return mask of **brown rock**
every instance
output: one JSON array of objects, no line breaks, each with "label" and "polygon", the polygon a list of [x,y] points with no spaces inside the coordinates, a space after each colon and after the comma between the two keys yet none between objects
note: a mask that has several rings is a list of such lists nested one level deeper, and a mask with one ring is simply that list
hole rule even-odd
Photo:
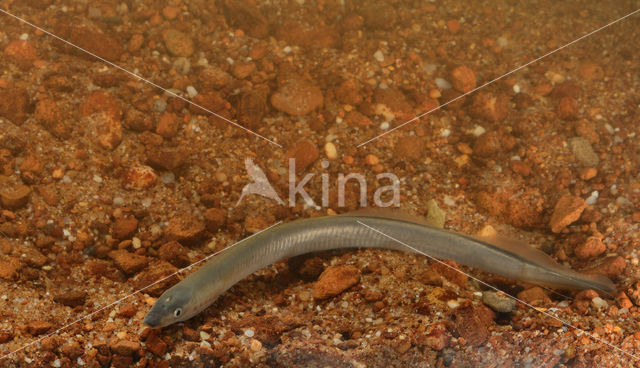
[{"label": "brown rock", "polygon": [[463,93],[467,93],[471,91],[476,88],[476,77],[474,72],[469,68],[465,66],[459,66],[452,70],[450,77],[453,87],[457,90]]},{"label": "brown rock", "polygon": [[308,140],[305,139],[300,141],[293,147],[287,151],[286,156],[288,159],[291,158],[295,159],[295,173],[301,173],[316,160],[319,156],[319,152],[315,145]]},{"label": "brown rock", "polygon": [[147,154],[147,163],[154,168],[161,170],[174,170],[184,165],[188,158],[188,153],[180,147],[175,148],[151,149]]},{"label": "brown rock", "polygon": [[288,265],[290,269],[304,280],[308,280],[309,281],[317,279],[323,271],[325,267],[322,259],[318,257],[309,257],[311,258],[303,256],[299,257],[294,257],[289,259]]},{"label": "brown rock", "polygon": [[153,129],[154,123],[152,116],[150,114],[141,111],[130,106],[127,110],[125,114],[123,123],[126,128],[138,132],[148,131]]},{"label": "brown rock", "polygon": [[601,263],[583,271],[587,273],[604,275],[611,279],[616,279],[624,270],[626,266],[626,262],[624,258],[620,256],[614,256],[605,258]]},{"label": "brown rock", "polygon": [[349,265],[342,265],[338,266],[330,266],[326,268],[320,276],[317,282],[313,286],[313,295],[314,299],[319,300],[325,299],[339,294],[358,283],[360,279],[360,270],[353,266]]},{"label": "brown rock", "polygon": [[172,20],[176,18],[180,13],[181,12],[181,8],[177,6],[165,6],[162,10],[162,14],[164,18],[168,20]]},{"label": "brown rock", "polygon": [[116,239],[120,240],[129,239],[136,232],[139,222],[135,217],[128,217],[124,218],[121,218],[116,221],[113,226],[112,231],[112,236]]},{"label": "brown rock", "polygon": [[51,98],[43,98],[36,103],[35,117],[38,122],[54,136],[61,139],[65,139],[69,137],[71,132],[71,127],[67,125],[62,117],[62,113],[58,105]]},{"label": "brown rock", "polygon": [[3,237],[0,237],[0,254],[10,254],[13,248],[11,242],[7,239]]},{"label": "brown rock", "polygon": [[[395,117],[403,122],[413,118],[414,116],[413,109],[402,92],[393,88],[377,88],[374,92],[373,98],[375,103],[378,105],[384,105]],[[379,111],[380,106],[376,107]]]},{"label": "brown rock", "polygon": [[172,55],[177,56],[187,57],[191,55],[194,51],[194,42],[189,36],[182,32],[175,29],[167,29],[162,33],[162,37],[164,42],[167,49]]},{"label": "brown rock", "polygon": [[154,170],[150,167],[145,165],[140,165],[131,168],[124,173],[122,181],[125,188],[130,189],[147,189],[152,187],[156,184],[157,180],[157,175]]},{"label": "brown rock", "polygon": [[580,218],[581,214],[587,206],[584,199],[570,195],[565,195],[558,200],[551,218],[550,223],[551,230],[555,233],[559,233],[567,226]]},{"label": "brown rock", "polygon": [[71,360],[75,360],[79,357],[84,353],[84,350],[81,345],[77,342],[74,341],[69,343],[62,346],[61,348],[61,352]]},{"label": "brown rock", "polygon": [[215,232],[222,228],[226,224],[227,212],[225,209],[217,208],[210,208],[205,211],[205,225],[208,231]]},{"label": "brown rock", "polygon": [[170,138],[174,137],[177,133],[180,125],[180,120],[176,114],[170,113],[164,113],[160,119],[156,128],[156,133],[165,138]]},{"label": "brown rock", "polygon": [[[163,261],[159,261],[151,264],[149,268],[135,276],[133,287],[137,290],[141,289],[145,293],[158,298],[165,290],[174,285],[179,281],[176,275],[178,268],[167,262]],[[161,283],[157,281],[162,280]],[[172,275],[174,277],[168,277]]]},{"label": "brown rock", "polygon": [[85,291],[77,290],[70,290],[65,292],[55,295],[53,299],[56,302],[66,306],[75,307],[84,304],[86,300],[87,294]]},{"label": "brown rock", "polygon": [[46,204],[50,206],[56,206],[60,199],[54,184],[45,185],[37,186],[36,189]]},{"label": "brown rock", "polygon": [[4,48],[4,53],[12,59],[22,68],[27,68],[33,65],[33,61],[37,58],[37,54],[36,50],[28,41],[24,40],[13,40]]},{"label": "brown rock", "polygon": [[257,68],[255,62],[236,62],[232,67],[231,74],[235,77],[239,79],[243,79],[248,77],[255,72]]},{"label": "brown rock", "polygon": [[492,321],[491,317],[493,314],[487,307],[481,306],[476,308],[471,305],[458,308],[454,311],[456,312],[455,329],[459,335],[466,340],[467,344],[474,346],[480,346],[489,338],[490,334],[488,327]]},{"label": "brown rock", "polygon": [[578,70],[578,74],[584,79],[588,81],[592,80],[601,79],[603,78],[604,74],[602,67],[595,63],[591,62],[584,62],[579,65]]},{"label": "brown rock", "polygon": [[578,104],[577,100],[571,97],[562,97],[559,102],[556,109],[556,113],[560,119],[567,120],[573,120],[578,118]]},{"label": "brown rock", "polygon": [[[640,306],[640,281],[636,281],[632,286],[627,289],[625,297],[627,295],[629,296],[628,297],[636,306]],[[621,299],[625,299],[624,296],[623,298],[619,298]]]},{"label": "brown rock", "polygon": [[[82,26],[69,25],[66,21],[55,21],[54,26],[54,33],[74,44],[103,58],[113,62],[118,62],[124,50],[123,49],[119,40],[101,32],[93,28]],[[94,61],[94,57],[62,43],[61,46],[66,52],[75,53],[84,57],[89,58]]]},{"label": "brown rock", "polygon": [[55,337],[51,336],[47,337],[44,337],[40,342],[40,346],[43,351],[53,352],[54,351],[59,347],[60,343],[59,339]]},{"label": "brown rock", "polygon": [[395,7],[386,2],[368,2],[359,9],[359,14],[363,17],[365,25],[373,30],[389,29],[393,27],[397,18],[397,12]]},{"label": "brown rock", "polygon": [[344,122],[351,126],[361,127],[365,127],[371,125],[372,123],[371,119],[357,110],[352,110],[345,115]]},{"label": "brown rock", "polygon": [[578,98],[582,93],[582,89],[578,85],[571,81],[565,81],[555,86],[552,91],[551,97],[557,100],[559,100],[565,97],[570,97],[574,99]]},{"label": "brown rock", "polygon": [[606,246],[599,237],[593,236],[588,238],[585,242],[577,246],[574,251],[575,255],[580,259],[587,259],[599,256],[606,251]]},{"label": "brown rock", "polygon": [[267,99],[268,89],[264,88],[256,88],[244,93],[241,97],[238,107],[238,122],[249,129],[258,129],[262,124],[262,120],[267,110]]},{"label": "brown rock", "polygon": [[543,305],[551,302],[551,300],[545,291],[541,288],[536,286],[522,291],[517,294],[517,297],[521,300],[531,305],[535,306],[539,305]]},{"label": "brown rock", "polygon": [[399,138],[394,148],[394,157],[400,160],[412,160],[417,161],[425,157],[426,153],[423,139],[419,137],[415,136],[407,136]]},{"label": "brown rock", "polygon": [[[224,115],[227,114],[224,112],[231,107],[230,103],[224,99],[220,93],[216,91],[209,91],[200,93],[193,98],[193,102],[198,105],[212,112],[217,113]],[[189,108],[192,113],[202,115],[210,115],[210,112],[198,107],[193,105],[189,105]]]},{"label": "brown rock", "polygon": [[136,306],[130,304],[122,306],[119,310],[117,314],[121,317],[126,318],[130,318],[134,316],[136,314],[137,310]]},{"label": "brown rock", "polygon": [[580,171],[579,176],[582,180],[589,180],[593,178],[597,175],[597,170],[596,168],[588,167],[590,168],[585,168]]},{"label": "brown rock", "polygon": [[466,274],[460,271],[458,265],[455,261],[451,260],[444,260],[445,265],[439,262],[434,262],[431,266],[431,268],[435,274],[443,277],[449,281],[455,284],[462,286],[466,284],[468,278],[467,278]]},{"label": "brown rock", "polygon": [[480,91],[474,94],[472,99],[472,103],[469,109],[471,116],[487,120],[493,122],[502,122],[507,118],[510,107],[509,97],[503,94],[493,95]]},{"label": "brown rock", "polygon": [[91,126],[92,137],[97,137],[97,143],[103,148],[109,150],[113,150],[121,143],[123,136],[123,131],[121,121],[111,117],[105,113],[93,114],[89,119]]},{"label": "brown rock", "polygon": [[152,353],[157,356],[162,356],[166,353],[167,349],[167,344],[156,334],[152,333],[145,342],[146,349]]},{"label": "brown rock", "polygon": [[28,333],[34,336],[42,335],[42,334],[46,333],[53,328],[52,324],[46,321],[32,321],[27,324],[26,329]]},{"label": "brown rock", "polygon": [[140,348],[140,344],[137,342],[125,340],[120,340],[110,346],[112,352],[119,355],[126,356],[131,356],[137,353]]},{"label": "brown rock", "polygon": [[271,97],[270,101],[274,108],[291,115],[305,115],[323,105],[323,95],[320,89],[311,82],[299,77],[294,77],[287,80]]},{"label": "brown rock", "polygon": [[179,268],[185,267],[191,264],[188,252],[181,244],[175,241],[171,241],[162,245],[158,251],[159,257],[164,260],[169,262]]},{"label": "brown rock", "polygon": [[30,99],[29,95],[25,89],[21,88],[0,89],[0,116],[5,118],[17,125],[21,125],[26,120],[29,113]]},{"label": "brown rock", "polygon": [[125,250],[115,250],[108,253],[109,257],[114,260],[118,268],[128,275],[132,275],[142,270],[147,266],[148,262],[146,257],[131,253]]},{"label": "brown rock", "polygon": [[[135,359],[131,356],[125,356],[116,354],[111,357],[110,363],[112,368],[130,368],[133,363],[133,359]],[[108,365],[109,361],[107,358],[106,363],[108,364],[103,364],[104,366]],[[98,357],[100,357],[100,354],[98,354]]]},{"label": "brown rock", "polygon": [[245,230],[250,233],[256,233],[268,227],[270,224],[264,216],[256,215],[250,215],[245,218],[244,225]]},{"label": "brown rock", "polygon": [[511,150],[516,145],[515,137],[507,133],[503,133],[496,131],[490,131],[478,137],[474,143],[473,150],[474,153],[480,156],[489,157],[498,153]]},{"label": "brown rock", "polygon": [[202,69],[199,73],[197,79],[200,84],[200,89],[205,90],[216,90],[221,88],[231,83],[233,79],[232,76],[225,71],[217,67],[213,66],[207,66]]},{"label": "brown rock", "polygon": [[0,260],[0,278],[7,280],[12,280],[16,278],[18,270],[20,269],[20,263],[17,258],[9,257],[2,257]]},{"label": "brown rock", "polygon": [[23,259],[27,265],[35,268],[39,268],[43,266],[48,262],[48,258],[41,253],[41,252],[36,249],[32,247],[26,247],[22,249],[22,253],[24,254]]},{"label": "brown rock", "polygon": [[165,231],[167,239],[174,240],[186,245],[190,245],[202,240],[203,237],[206,230],[203,222],[190,215],[185,215],[183,216],[175,216],[170,219]]},{"label": "brown rock", "polygon": [[362,102],[363,98],[359,90],[358,85],[356,80],[352,78],[345,81],[335,90],[336,98],[339,102],[350,105],[355,106]]},{"label": "brown rock", "polygon": [[87,117],[97,113],[103,113],[114,120],[119,121],[122,117],[123,112],[119,104],[118,100],[109,93],[101,90],[97,90],[93,92],[86,98],[84,103],[81,108],[81,115]]},{"label": "brown rock", "polygon": [[262,14],[262,13],[255,3],[248,2],[241,0],[231,0],[223,2],[226,10],[225,14],[229,23],[233,26],[244,30],[249,36],[257,38],[264,38],[268,36],[270,31],[269,22]]},{"label": "brown rock", "polygon": [[30,195],[32,191],[28,186],[22,185],[17,185],[7,189],[2,190],[0,193],[0,202],[3,207],[14,210],[19,209],[27,205]]},{"label": "brown rock", "polygon": [[426,345],[433,350],[439,351],[447,347],[450,342],[451,336],[446,327],[443,323],[437,322],[429,325],[427,329],[424,338],[420,341]]},{"label": "brown rock", "polygon": [[0,344],[3,344],[8,342],[12,340],[13,338],[13,333],[8,331],[0,331]]}]

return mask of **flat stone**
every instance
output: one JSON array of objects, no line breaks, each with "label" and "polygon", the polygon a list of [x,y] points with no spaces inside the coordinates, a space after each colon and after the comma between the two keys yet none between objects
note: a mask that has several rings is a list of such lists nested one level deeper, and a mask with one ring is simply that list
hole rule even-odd
[{"label": "flat stone", "polygon": [[568,140],[568,144],[572,152],[580,163],[587,167],[596,167],[599,163],[599,158],[593,149],[590,142],[582,137],[574,137]]},{"label": "flat stone", "polygon": [[587,205],[584,199],[570,195],[565,195],[559,199],[554,209],[550,222],[551,230],[555,233],[561,232],[564,228],[578,219],[587,206]]},{"label": "flat stone", "polygon": [[0,203],[5,207],[12,210],[19,209],[23,207],[28,203],[30,195],[32,191],[28,186],[22,185],[17,185],[13,187],[3,190],[0,194]]},{"label": "flat stone", "polygon": [[483,303],[488,306],[492,309],[497,312],[504,313],[508,313],[514,310],[516,304],[516,300],[504,294],[501,294],[494,291],[484,291],[482,299]]}]

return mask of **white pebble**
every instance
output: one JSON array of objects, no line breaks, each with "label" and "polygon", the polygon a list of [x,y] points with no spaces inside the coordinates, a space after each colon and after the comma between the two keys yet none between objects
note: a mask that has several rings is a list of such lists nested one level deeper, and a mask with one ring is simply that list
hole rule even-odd
[{"label": "white pebble", "polygon": [[325,144],[324,148],[327,158],[331,159],[335,159],[338,157],[337,150],[334,144],[330,142],[329,142]]},{"label": "white pebble", "polygon": [[519,85],[518,84],[514,84],[513,87],[513,91],[516,93],[520,93],[521,89]]},{"label": "white pebble", "polygon": [[380,128],[381,130],[385,130],[389,129],[389,125],[390,126],[388,122],[383,122],[382,124],[381,122]]},{"label": "white pebble", "polygon": [[450,89],[452,86],[448,81],[442,78],[435,78],[435,82],[438,87],[438,88],[445,89]]},{"label": "white pebble", "polygon": [[141,248],[141,240],[139,238],[135,237],[133,237],[132,240],[132,245],[134,249],[138,249]]},{"label": "white pebble", "polygon": [[283,52],[288,54],[289,53],[293,52],[292,51],[292,48],[290,46],[286,46],[283,48]]},{"label": "white pebble", "polygon": [[190,98],[193,98],[197,96],[198,94],[197,90],[192,86],[188,86],[186,89],[186,91]]},{"label": "white pebble", "polygon": [[244,332],[244,334],[245,336],[251,338],[254,336],[254,331],[251,329],[249,329]]},{"label": "white pebble", "polygon": [[596,309],[603,309],[608,307],[608,303],[606,301],[599,297],[594,297],[591,302]]},{"label": "white pebble", "polygon": [[486,132],[486,129],[483,127],[479,125],[476,125],[470,133],[476,137],[478,137],[482,135]]},{"label": "white pebble", "polygon": [[24,34],[21,34],[19,38],[24,41],[28,40],[29,36],[27,33],[22,33]]},{"label": "white pebble", "polygon": [[451,132],[451,130],[447,128],[446,128],[441,131],[441,137],[445,138],[450,136]]},{"label": "white pebble", "polygon": [[377,50],[374,54],[373,56],[375,60],[379,62],[383,62],[384,60],[384,55],[381,50]]},{"label": "white pebble", "polygon": [[595,205],[597,202],[599,196],[599,192],[597,191],[593,191],[591,194],[585,201],[587,205]]}]

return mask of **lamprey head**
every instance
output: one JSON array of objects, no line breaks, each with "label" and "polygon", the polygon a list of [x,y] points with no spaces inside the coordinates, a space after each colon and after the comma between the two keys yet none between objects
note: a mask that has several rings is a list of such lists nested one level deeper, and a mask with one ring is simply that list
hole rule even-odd
[{"label": "lamprey head", "polygon": [[153,328],[159,328],[167,326],[171,324],[183,321],[189,319],[201,311],[193,304],[193,291],[191,288],[182,286],[178,284],[164,292],[157,300],[145,317],[143,322]]}]

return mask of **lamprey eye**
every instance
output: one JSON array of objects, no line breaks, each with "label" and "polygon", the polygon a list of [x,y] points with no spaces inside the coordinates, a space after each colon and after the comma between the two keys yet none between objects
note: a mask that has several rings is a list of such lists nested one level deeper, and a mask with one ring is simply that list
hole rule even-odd
[{"label": "lamprey eye", "polygon": [[174,316],[176,317],[180,317],[182,313],[182,309],[180,308],[178,308],[174,310]]}]

